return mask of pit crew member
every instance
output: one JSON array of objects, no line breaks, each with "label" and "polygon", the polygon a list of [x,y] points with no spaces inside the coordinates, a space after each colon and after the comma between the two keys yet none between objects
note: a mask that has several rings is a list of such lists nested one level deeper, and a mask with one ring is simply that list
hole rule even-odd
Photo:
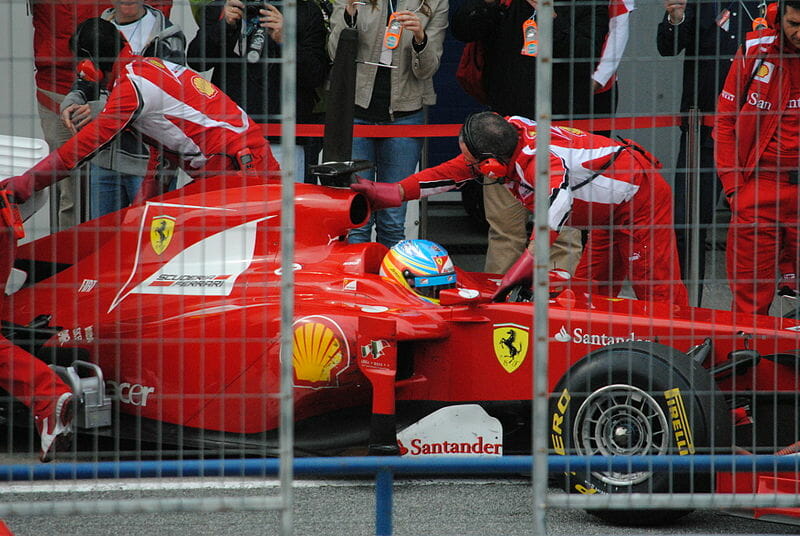
[{"label": "pit crew member", "polygon": [[79,25],[73,38],[80,69],[85,78],[107,81],[111,89],[106,105],[99,115],[69,140],[34,167],[21,175],[7,180],[3,187],[11,191],[17,201],[25,201],[33,193],[63,178],[70,170],[91,158],[128,127],[141,134],[146,143],[163,151],[165,156],[180,166],[193,178],[226,175],[226,185],[261,183],[272,173],[277,173],[279,168],[259,125],[219,89],[192,70],[162,59],[135,57],[119,31],[112,23],[99,18],[91,18]]},{"label": "pit crew member", "polygon": [[780,3],[775,27],[749,33],[744,45],[737,53],[718,101],[718,114],[713,135],[716,142],[715,156],[724,192],[728,197],[732,213],[727,242],[727,273],[733,296],[733,309],[740,312],[767,314],[775,293],[778,259],[785,273],[787,264],[798,274],[799,223],[798,172],[800,165],[800,0],[786,0]]},{"label": "pit crew member", "polygon": [[[70,388],[43,362],[21,348],[14,345],[0,334],[0,386],[31,410],[40,440],[40,460],[44,462],[50,461],[58,450],[62,450],[69,445],[69,438],[72,432],[73,398]],[[5,295],[3,291],[11,273],[17,245],[18,231],[23,224],[12,207],[6,191],[0,191],[0,280],[2,284],[0,291],[0,306]]]},{"label": "pit crew member", "polygon": [[[619,142],[572,128],[552,127],[549,157],[552,177],[548,217],[552,245],[562,225],[591,228],[589,241],[575,277],[597,280],[602,291],[616,295],[623,280],[628,277],[639,299],[688,304],[687,292],[680,278],[672,219],[671,188],[656,170],[660,165],[654,157],[632,141]],[[485,183],[501,182],[532,212],[534,204],[536,141],[536,122],[519,116],[505,118],[493,112],[481,112],[468,117],[461,130],[459,141],[461,155],[437,166],[419,172],[396,184],[376,183],[360,179],[350,187],[366,195],[375,209],[396,205],[404,201],[451,190],[464,181],[479,178]],[[494,298],[501,297],[513,286],[531,278],[534,261],[528,248],[505,274]]]}]

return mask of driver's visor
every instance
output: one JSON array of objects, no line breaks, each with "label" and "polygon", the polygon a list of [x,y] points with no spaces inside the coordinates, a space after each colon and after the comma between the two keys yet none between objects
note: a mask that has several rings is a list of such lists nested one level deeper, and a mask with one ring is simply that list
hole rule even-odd
[{"label": "driver's visor", "polygon": [[413,278],[413,288],[456,284],[456,274],[454,273],[436,276],[421,276]]}]

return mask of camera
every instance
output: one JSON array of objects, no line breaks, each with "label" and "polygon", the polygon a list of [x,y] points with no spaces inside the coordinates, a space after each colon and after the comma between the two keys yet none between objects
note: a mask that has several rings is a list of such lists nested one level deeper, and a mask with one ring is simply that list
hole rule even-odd
[{"label": "camera", "polygon": [[257,1],[250,1],[246,2],[246,18],[245,22],[249,27],[247,33],[248,36],[246,58],[248,63],[255,63],[259,61],[262,55],[267,38],[266,29],[259,25],[260,9],[265,6],[265,2],[259,0]]}]

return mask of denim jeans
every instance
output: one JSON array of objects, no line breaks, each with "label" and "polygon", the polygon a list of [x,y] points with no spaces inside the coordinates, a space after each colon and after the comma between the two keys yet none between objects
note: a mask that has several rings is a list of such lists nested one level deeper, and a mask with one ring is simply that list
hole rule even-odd
[{"label": "denim jeans", "polygon": [[[305,156],[304,147],[300,145],[295,145],[295,173],[296,171],[295,182],[304,183],[305,169]],[[270,144],[273,155],[278,162],[283,168],[283,148],[282,144]]]},{"label": "denim jeans", "polygon": [[[395,138],[353,138],[353,159],[367,159],[375,164],[375,171],[359,172],[360,177],[368,179],[386,183],[396,183],[414,173],[420,158],[422,143],[422,138],[393,137]],[[385,209],[373,213],[370,220],[365,226],[350,231],[348,238],[350,243],[370,242],[373,225],[376,231],[376,241],[390,247],[405,238],[406,203],[400,207]],[[424,112],[422,110],[394,121],[383,123],[373,123],[355,119],[354,124],[372,124],[415,125],[424,123]]]},{"label": "denim jeans", "polygon": [[122,173],[101,167],[90,163],[90,198],[91,202],[90,211],[92,219],[114,212],[130,205],[137,195],[143,181],[143,177]]}]

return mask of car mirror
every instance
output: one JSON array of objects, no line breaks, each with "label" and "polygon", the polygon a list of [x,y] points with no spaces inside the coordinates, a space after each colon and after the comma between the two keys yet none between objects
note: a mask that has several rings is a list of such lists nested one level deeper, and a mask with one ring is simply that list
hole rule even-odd
[{"label": "car mirror", "polygon": [[445,289],[440,291],[439,296],[440,305],[447,306],[459,305],[478,302],[481,294],[477,290],[464,288],[457,288],[455,289]]}]

